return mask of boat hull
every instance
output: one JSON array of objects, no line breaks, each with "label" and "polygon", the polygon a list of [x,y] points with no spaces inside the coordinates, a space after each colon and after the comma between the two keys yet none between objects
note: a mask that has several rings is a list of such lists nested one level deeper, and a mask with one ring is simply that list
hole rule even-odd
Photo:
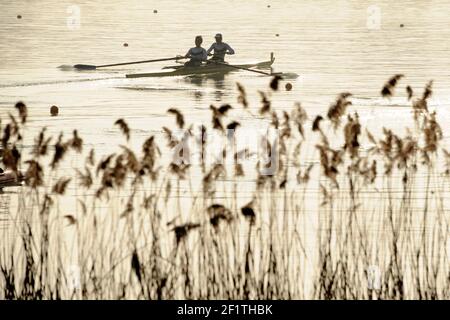
[{"label": "boat hull", "polygon": [[147,73],[127,74],[126,77],[129,78],[152,77],[161,77],[180,76],[209,74],[220,73],[226,73],[234,71],[239,71],[238,67],[239,68],[270,68],[274,61],[274,59],[258,63],[248,64],[232,65],[228,66],[223,64],[218,65],[216,64],[211,64],[199,67],[194,67],[174,66],[171,68],[177,68],[173,71],[168,71]]}]

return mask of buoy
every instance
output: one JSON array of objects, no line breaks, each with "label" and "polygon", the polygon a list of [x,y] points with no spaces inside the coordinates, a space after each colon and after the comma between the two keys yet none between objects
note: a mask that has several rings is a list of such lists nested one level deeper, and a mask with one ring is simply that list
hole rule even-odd
[{"label": "buoy", "polygon": [[270,8],[272,6],[268,5],[267,4],[267,8]]},{"label": "buoy", "polygon": [[51,116],[57,116],[59,112],[59,108],[57,106],[53,105],[52,107],[51,105],[50,112]]},{"label": "buoy", "polygon": [[279,34],[277,32],[276,37],[279,37]]},{"label": "buoy", "polygon": [[17,19],[22,19],[22,16],[21,15],[17,15]]},{"label": "buoy", "polygon": [[403,28],[404,26],[404,24],[400,24],[400,27]]},{"label": "buoy", "polygon": [[154,15],[155,14],[158,13],[158,10],[154,9],[156,10],[153,10]]},{"label": "buoy", "polygon": [[291,83],[286,83],[285,87],[286,91],[291,91],[293,86],[292,85]]},{"label": "buoy", "polygon": [[128,47],[128,43],[124,43],[123,45],[124,47]]}]

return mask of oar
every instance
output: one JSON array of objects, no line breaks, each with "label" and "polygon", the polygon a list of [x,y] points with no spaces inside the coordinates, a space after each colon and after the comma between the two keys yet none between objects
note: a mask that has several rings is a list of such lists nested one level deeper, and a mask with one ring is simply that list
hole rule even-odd
[{"label": "oar", "polygon": [[208,63],[213,63],[237,69],[244,70],[261,74],[271,76],[280,75],[283,73],[270,73],[258,70],[256,70],[248,68],[236,66],[221,62],[220,61],[208,60]]},{"label": "oar", "polygon": [[147,63],[164,61],[175,60],[185,59],[185,57],[181,56],[177,56],[179,57],[165,58],[159,59],[147,60],[131,62],[120,63],[112,64],[101,65],[95,66],[96,65],[77,64],[73,66],[73,67],[77,69],[88,70],[94,70],[98,68],[109,67],[126,65],[137,64]]},{"label": "oar", "polygon": [[238,66],[230,65],[226,63],[216,61],[208,60],[209,62],[218,64],[230,67],[232,68],[244,70],[253,72],[269,76],[279,76],[283,78],[284,79],[295,79],[299,77],[299,75],[295,73],[291,73],[277,72],[273,73],[273,72],[270,73],[261,71]]}]

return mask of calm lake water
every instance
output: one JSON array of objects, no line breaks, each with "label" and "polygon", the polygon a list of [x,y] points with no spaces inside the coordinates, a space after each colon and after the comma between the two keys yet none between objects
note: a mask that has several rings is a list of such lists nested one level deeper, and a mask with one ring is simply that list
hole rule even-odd
[{"label": "calm lake water", "polygon": [[[209,47],[216,33],[220,32],[237,53],[227,59],[233,63],[268,60],[271,51],[276,55],[274,70],[299,74],[298,79],[286,80],[293,84],[293,91],[282,90],[273,94],[273,107],[279,110],[288,110],[299,100],[312,119],[316,114],[324,113],[339,92],[349,91],[354,94],[352,110],[358,111],[362,124],[379,133],[383,125],[403,134],[406,125],[411,125],[411,111],[403,90],[408,83],[419,94],[429,79],[434,79],[434,94],[430,104],[436,109],[442,126],[450,122],[450,75],[446,66],[450,65],[449,40],[450,4],[446,1],[419,2],[415,1],[377,1],[375,7],[371,1],[134,1],[55,1],[45,0],[31,6],[28,1],[1,2],[0,7],[0,117],[6,116],[16,101],[23,100],[29,107],[29,120],[25,148],[32,146],[35,134],[45,125],[49,133],[70,135],[73,129],[78,129],[88,148],[94,147],[98,154],[109,153],[121,141],[115,119],[124,118],[130,125],[133,138],[130,143],[139,149],[142,141],[152,134],[162,135],[161,126],[174,126],[173,116],[168,116],[166,109],[176,107],[184,113],[187,123],[210,123],[210,104],[236,103],[236,81],[245,86],[255,113],[259,103],[258,90],[267,90],[270,78],[241,70],[215,79],[180,77],[127,79],[124,74],[157,70],[172,62],[144,64],[89,71],[57,68],[80,63],[95,65],[167,57],[183,54],[192,46],[195,35],[204,35],[204,47]],[[397,72],[407,76],[401,80],[397,96],[390,100],[380,98],[379,92],[384,82]],[[246,114],[232,113],[232,117],[253,122],[256,129],[261,121]],[[53,104],[60,108],[59,117],[51,117],[49,110]],[[313,156],[314,144],[306,147],[306,152]],[[444,132],[444,143],[448,143],[448,133]]]},{"label": "calm lake water", "polygon": [[[77,64],[104,64],[171,57],[185,53],[192,46],[196,35],[203,35],[205,48],[210,46],[216,33],[222,33],[225,41],[235,49],[236,55],[227,57],[230,63],[244,63],[268,60],[272,51],[275,55],[274,71],[300,74],[297,79],[282,80],[282,90],[271,93],[275,110],[290,110],[298,100],[312,119],[318,114],[324,114],[339,92],[353,92],[351,111],[359,112],[361,124],[378,134],[384,126],[403,136],[406,126],[413,126],[411,110],[404,88],[409,84],[419,95],[429,80],[434,80],[434,92],[429,104],[436,111],[444,133],[444,144],[449,144],[450,102],[450,27],[450,2],[446,0],[424,1],[338,1],[324,0],[210,1],[188,0],[179,1],[101,0],[49,0],[33,1],[17,0],[0,2],[0,118],[4,119],[18,100],[24,101],[30,110],[24,147],[30,149],[35,135],[45,126],[49,133],[57,134],[62,131],[68,138],[76,128],[87,145],[84,151],[94,147],[98,155],[115,151],[118,144],[126,143],[114,123],[119,118],[124,118],[132,128],[130,145],[139,150],[142,141],[152,135],[162,136],[161,126],[174,127],[174,117],[166,112],[168,108],[177,108],[185,115],[187,123],[211,123],[210,105],[237,104],[236,82],[244,84],[255,116],[259,105],[259,90],[268,90],[269,77],[245,71],[234,72],[218,78],[180,77],[125,79],[125,74],[160,70],[173,62],[132,65],[91,71],[82,71],[59,67]],[[393,99],[380,98],[381,87],[393,74],[405,74]],[[76,209],[79,189],[71,185],[61,208],[61,214],[72,214]],[[249,122],[255,128],[260,128],[261,118],[232,110],[230,118]],[[242,205],[249,201],[254,192],[254,179],[241,183]],[[308,194],[307,203],[319,200],[319,183],[314,180],[313,195]],[[77,155],[65,162],[62,169],[70,168],[85,158]],[[53,104],[59,107],[59,116],[51,118],[49,109]],[[129,196],[125,192],[110,202],[111,207]],[[312,144],[305,147],[307,155],[312,157],[316,147]],[[374,208],[366,208],[368,213],[377,211],[378,202],[370,200]],[[288,81],[294,86],[290,92],[283,89]],[[304,233],[312,233],[310,226],[304,225]],[[381,189],[372,192],[376,196],[386,191]],[[419,172],[418,185],[425,175]]]},{"label": "calm lake water", "polygon": [[[57,67],[78,64],[103,64],[169,57],[184,53],[192,46],[195,35],[204,35],[204,47],[209,47],[215,33],[220,32],[237,53],[227,59],[233,63],[268,60],[271,51],[276,55],[274,70],[299,74],[299,78],[283,81],[292,83],[293,91],[280,90],[272,95],[274,109],[288,110],[299,100],[312,119],[316,114],[324,113],[339,92],[349,91],[354,93],[352,110],[358,111],[362,124],[378,133],[384,125],[404,135],[406,125],[411,125],[411,111],[403,90],[408,83],[419,95],[428,80],[434,80],[434,94],[430,104],[436,111],[443,127],[450,122],[450,75],[446,66],[450,65],[449,40],[450,4],[446,1],[417,2],[413,1],[378,1],[376,5],[369,1],[139,1],[45,1],[33,6],[27,0],[0,4],[0,116],[5,117],[16,101],[23,100],[29,107],[30,120],[24,148],[30,147],[37,132],[46,125],[49,133],[70,135],[73,129],[78,129],[88,148],[94,147],[99,155],[109,152],[120,142],[118,128],[112,124],[119,118],[124,118],[133,130],[130,144],[139,149],[143,140],[153,134],[162,135],[161,126],[174,126],[173,116],[168,116],[166,109],[176,107],[185,114],[187,123],[210,123],[210,104],[236,103],[236,82],[243,83],[255,112],[259,104],[258,90],[267,90],[270,78],[245,71],[234,72],[221,78],[178,77],[126,79],[124,74],[157,70],[172,62],[135,65],[89,71],[80,71]],[[396,73],[406,74],[399,84],[396,97],[390,100],[380,98],[379,92],[384,82]],[[237,113],[231,117],[251,121],[256,129],[260,124],[259,118]],[[61,108],[59,117],[51,117],[48,110],[53,104]],[[311,155],[315,152],[313,143],[305,151]],[[448,143],[448,133],[444,132],[444,143]]]},{"label": "calm lake water", "polygon": [[[409,112],[403,91],[392,102],[380,99],[379,92],[384,82],[393,74],[402,73],[407,76],[401,83],[401,90],[408,84],[420,92],[429,79],[435,80],[434,100],[442,122],[450,121],[450,75],[447,67],[450,63],[449,42],[450,3],[446,1],[377,1],[375,8],[372,1],[145,1],[132,0],[90,1],[40,1],[36,4],[21,0],[0,3],[0,113],[3,117],[19,99],[25,101],[30,109],[30,128],[49,127],[50,132],[67,131],[77,128],[85,139],[106,150],[115,137],[114,121],[120,117],[127,119],[137,135],[146,136],[164,124],[172,123],[165,110],[176,106],[186,114],[188,121],[209,121],[210,113],[208,108],[211,103],[236,103],[235,82],[240,81],[257,103],[257,90],[267,88],[269,78],[244,71],[226,75],[223,79],[205,80],[179,77],[163,78],[124,79],[125,74],[159,69],[168,63],[145,64],[84,72],[57,69],[61,65],[110,63],[169,57],[187,52],[197,34],[203,35],[205,48],[210,46],[215,33],[222,32],[225,39],[237,52],[227,60],[234,63],[267,60],[271,52],[275,52],[274,70],[301,74],[297,80],[291,80],[293,91],[275,93],[275,108],[290,108],[294,101],[301,101],[311,116],[324,111],[339,92],[350,91],[355,94],[354,103],[363,121],[403,128],[402,121]],[[48,112],[51,105],[60,107],[60,116],[51,119]]]}]

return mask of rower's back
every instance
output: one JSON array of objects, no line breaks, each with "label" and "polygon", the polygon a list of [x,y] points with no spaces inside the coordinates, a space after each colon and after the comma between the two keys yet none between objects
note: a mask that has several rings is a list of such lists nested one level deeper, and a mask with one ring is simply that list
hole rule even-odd
[{"label": "rower's back", "polygon": [[200,47],[194,47],[190,49],[189,50],[186,56],[190,58],[190,60],[187,64],[191,66],[194,66],[201,65],[202,61],[205,61],[207,57],[205,48]]}]

